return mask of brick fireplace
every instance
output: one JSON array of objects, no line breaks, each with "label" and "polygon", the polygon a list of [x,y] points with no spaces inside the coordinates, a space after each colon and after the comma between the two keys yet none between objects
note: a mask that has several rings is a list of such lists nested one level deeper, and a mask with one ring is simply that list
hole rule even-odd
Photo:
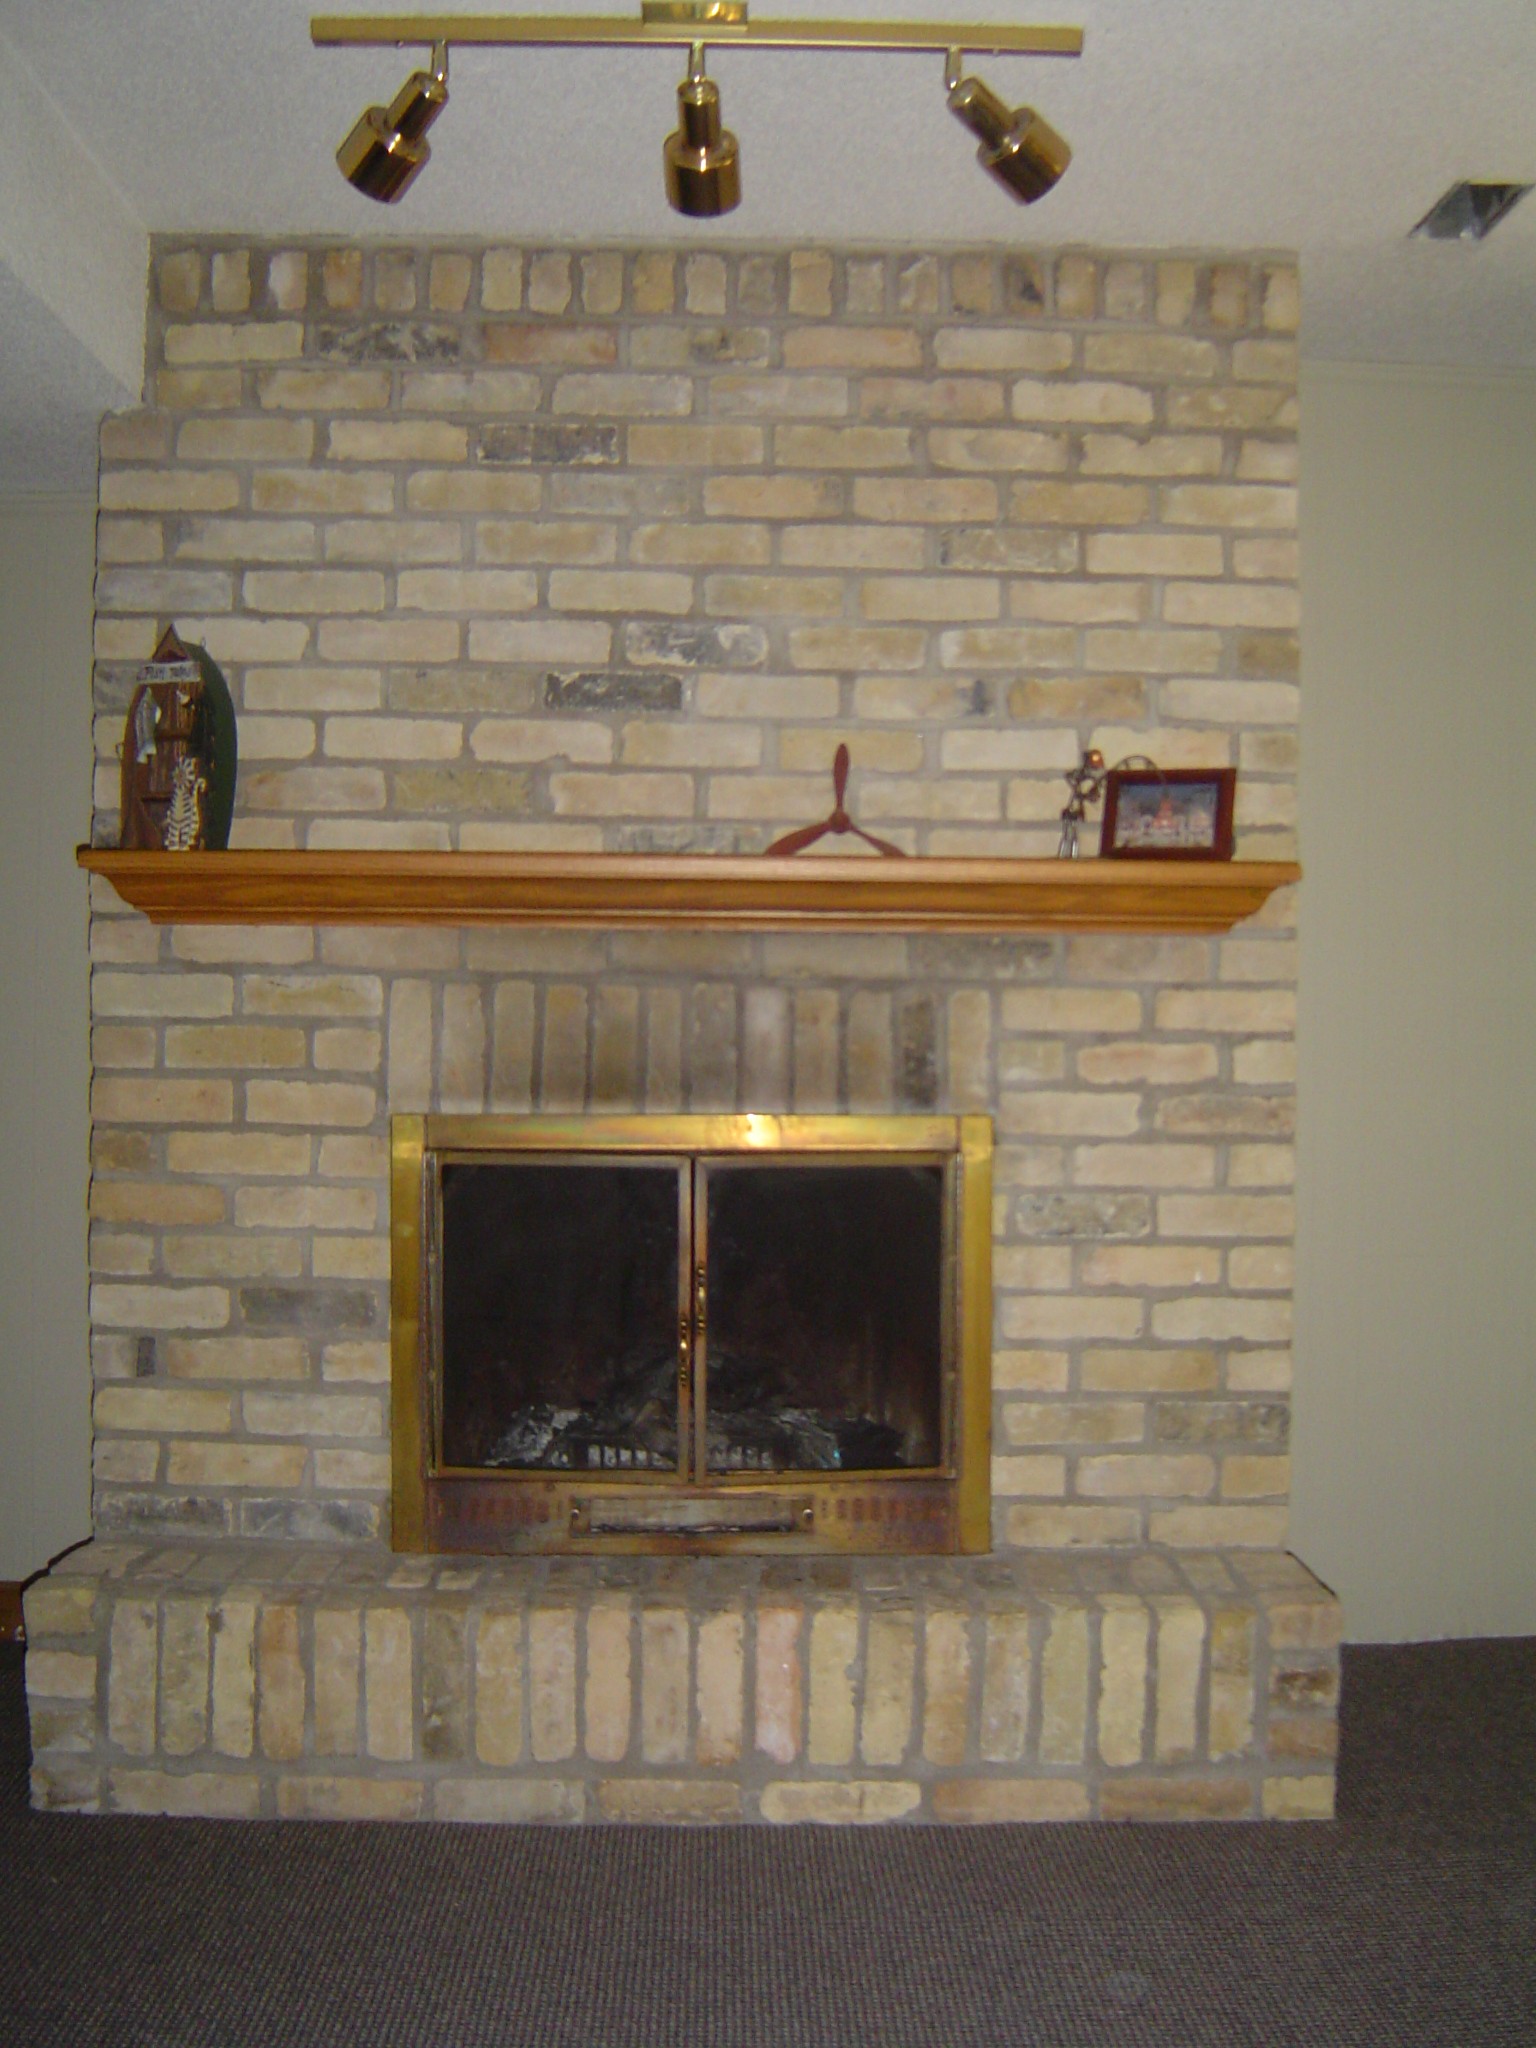
[{"label": "brick fireplace", "polygon": [[[1294,892],[1223,935],[1199,932],[520,928],[490,923],[151,924],[92,879],[94,1539],[28,1594],[38,1803],[122,1810],[515,1818],[826,1819],[1315,1814],[1331,1811],[1338,1610],[1285,1549],[1294,1043]],[[168,620],[222,663],[241,717],[235,848],[746,855],[827,812],[835,747],[851,748],[853,815],[915,856],[1025,858],[1053,852],[1065,771],[1083,748],[1238,769],[1239,860],[1293,854],[1296,720],[1295,273],[1281,258],[264,245],[158,243],[145,409],[104,426],[97,601],[97,843],[115,844],[120,730],[136,670]],[[627,1114],[986,1115],[994,1126],[991,1556],[968,1559],[427,1559],[389,1550],[389,1118]]]}]

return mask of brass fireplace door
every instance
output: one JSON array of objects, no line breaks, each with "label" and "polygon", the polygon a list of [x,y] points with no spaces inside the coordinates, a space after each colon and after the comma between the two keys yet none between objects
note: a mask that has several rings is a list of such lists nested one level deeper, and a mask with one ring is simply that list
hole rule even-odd
[{"label": "brass fireplace door", "polygon": [[699,1117],[580,1118],[395,1118],[394,1123],[394,1529],[397,1548],[455,1550],[986,1549],[991,1127],[985,1118]]}]

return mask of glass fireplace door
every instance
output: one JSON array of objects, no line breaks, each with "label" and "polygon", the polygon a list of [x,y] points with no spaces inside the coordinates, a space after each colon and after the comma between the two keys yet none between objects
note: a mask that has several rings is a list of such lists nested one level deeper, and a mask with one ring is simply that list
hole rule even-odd
[{"label": "glass fireplace door", "polygon": [[688,1436],[679,1371],[679,1332],[687,1315],[688,1163],[677,1159],[555,1157],[486,1161],[449,1157],[441,1164],[437,1309],[442,1333],[438,1433],[444,1467],[509,1471],[665,1473],[676,1479],[684,1467]]},{"label": "glass fireplace door", "polygon": [[459,1470],[647,1474],[703,1479],[759,1474],[933,1470],[943,1462],[945,1183],[941,1164],[572,1158],[442,1161],[437,1280],[442,1362],[437,1423],[442,1466]]},{"label": "glass fireplace door", "polygon": [[695,1423],[697,1469],[707,1474],[913,1471],[938,1467],[943,1461],[942,1422],[947,1340],[944,1293],[948,1241],[945,1177],[941,1163],[701,1160],[695,1170],[695,1295],[704,1395]]}]

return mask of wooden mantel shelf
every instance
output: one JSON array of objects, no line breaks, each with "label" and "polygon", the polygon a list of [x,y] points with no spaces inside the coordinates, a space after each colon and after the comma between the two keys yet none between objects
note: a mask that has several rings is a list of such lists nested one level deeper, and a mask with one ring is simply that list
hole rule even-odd
[{"label": "wooden mantel shelf", "polygon": [[1295,863],[824,857],[384,851],[235,851],[176,854],[79,847],[76,860],[157,924],[408,924],[855,930],[1219,932],[1259,910],[1273,891],[1301,876]]}]

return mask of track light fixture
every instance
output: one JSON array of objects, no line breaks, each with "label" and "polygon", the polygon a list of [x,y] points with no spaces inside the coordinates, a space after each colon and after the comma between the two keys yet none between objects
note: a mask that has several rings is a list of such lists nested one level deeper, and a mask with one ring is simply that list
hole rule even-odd
[{"label": "track light fixture", "polygon": [[1028,106],[1011,109],[978,78],[963,76],[963,51],[952,47],[947,56],[945,81],[949,108],[979,138],[978,160],[1019,203],[1031,204],[1053,189],[1072,159],[1068,143]]},{"label": "track light fixture", "polygon": [[678,212],[692,218],[713,218],[735,209],[741,197],[740,146],[721,121],[719,89],[705,74],[706,43],[755,48],[945,53],[948,106],[979,139],[978,159],[1017,200],[1029,204],[1051,190],[1072,160],[1069,145],[1032,108],[1011,108],[978,78],[962,76],[964,53],[1078,57],[1084,38],[1079,28],[948,23],[778,20],[748,23],[748,0],[641,0],[639,19],[573,15],[317,16],[310,23],[311,40],[319,47],[429,44],[432,50],[431,70],[415,72],[388,107],[368,108],[336,154],[347,180],[368,197],[389,203],[402,197],[431,155],[425,133],[447,102],[448,42],[484,47],[631,48],[641,44],[689,49],[688,73],[678,89],[679,125],[663,146],[667,199]]},{"label": "track light fixture", "polygon": [[702,42],[691,47],[688,74],[678,88],[679,127],[664,143],[664,171],[667,199],[675,211],[689,217],[715,217],[735,209],[741,198],[740,153],[735,135],[721,126],[719,88],[705,76],[705,48]]},{"label": "track light fixture", "polygon": [[366,110],[337,151],[337,162],[348,182],[367,197],[386,203],[399,201],[431,156],[425,133],[447,103],[448,49],[444,40],[433,43],[430,71],[415,71],[387,108],[375,105]]}]

